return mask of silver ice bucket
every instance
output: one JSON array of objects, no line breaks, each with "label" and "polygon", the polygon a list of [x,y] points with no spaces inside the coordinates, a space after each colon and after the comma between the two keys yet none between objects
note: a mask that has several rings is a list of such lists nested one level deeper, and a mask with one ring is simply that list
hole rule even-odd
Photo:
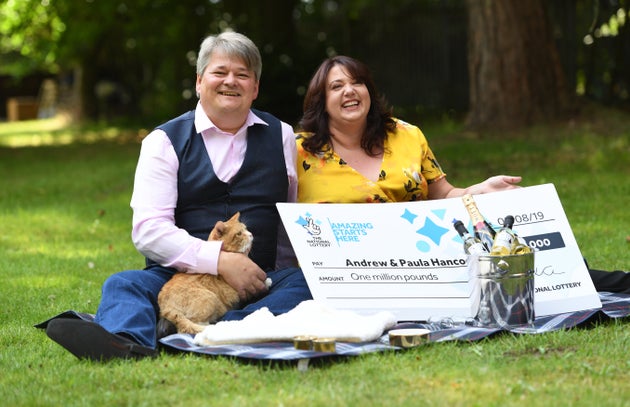
[{"label": "silver ice bucket", "polygon": [[534,252],[517,255],[496,256],[482,255],[478,256],[478,260],[476,272],[479,305],[477,311],[476,319],[481,326],[507,328],[526,325],[533,325],[535,316],[534,305]]}]

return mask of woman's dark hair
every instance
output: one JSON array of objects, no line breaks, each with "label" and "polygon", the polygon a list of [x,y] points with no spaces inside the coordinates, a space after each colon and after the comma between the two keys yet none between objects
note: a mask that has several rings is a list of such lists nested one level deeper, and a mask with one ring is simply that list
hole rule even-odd
[{"label": "woman's dark hair", "polygon": [[335,56],[324,61],[319,67],[312,78],[305,96],[303,107],[303,115],[299,125],[301,131],[314,133],[303,141],[302,145],[305,150],[313,154],[321,152],[324,146],[330,143],[329,118],[326,109],[326,100],[327,78],[330,71],[334,66],[339,65],[357,82],[365,84],[368,90],[371,100],[371,105],[367,117],[366,133],[362,137],[361,146],[368,155],[376,155],[383,151],[387,132],[395,129],[396,124],[392,117],[391,109],[386,100],[377,90],[368,67],[358,60],[345,56]]}]

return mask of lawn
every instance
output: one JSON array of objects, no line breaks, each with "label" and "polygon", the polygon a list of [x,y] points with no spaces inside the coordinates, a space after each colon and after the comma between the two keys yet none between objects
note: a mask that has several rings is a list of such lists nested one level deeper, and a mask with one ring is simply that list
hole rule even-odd
[{"label": "lawn", "polygon": [[[119,270],[142,267],[144,261],[130,242],[130,198],[139,142],[146,130],[105,126],[75,127],[47,120],[34,122],[0,123],[0,279],[0,394],[5,405],[20,406],[84,405],[181,406],[345,406],[398,405],[507,406],[514,405],[621,406],[630,404],[630,333],[627,320],[604,322],[590,329],[577,329],[538,335],[505,335],[472,343],[438,343],[402,352],[387,352],[314,364],[303,373],[292,364],[252,363],[232,358],[163,353],[158,359],[100,364],[76,359],[32,326],[68,308],[93,313],[99,302],[101,284],[108,275]],[[460,123],[446,120],[420,123],[432,147],[453,184],[467,185],[499,172],[524,176],[523,185],[554,183],[582,252],[595,269],[630,269],[630,212],[627,207],[630,194],[630,114],[586,106],[580,117],[512,132],[469,132]]]}]

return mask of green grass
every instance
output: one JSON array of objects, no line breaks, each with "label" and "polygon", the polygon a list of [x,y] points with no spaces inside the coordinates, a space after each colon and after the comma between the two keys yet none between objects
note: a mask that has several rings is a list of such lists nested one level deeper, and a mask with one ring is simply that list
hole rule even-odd
[{"label": "green grass", "polygon": [[[0,369],[0,393],[4,405],[18,406],[81,405],[224,406],[319,406],[424,405],[483,406],[536,405],[624,406],[630,399],[630,332],[625,321],[611,321],[589,329],[578,329],[539,335],[505,335],[473,343],[439,343],[403,352],[382,353],[318,363],[302,373],[291,364],[253,363],[222,357],[162,353],[157,360],[123,361],[101,364],[77,360],[32,326],[68,308],[93,313],[99,303],[101,283],[113,272],[142,266],[143,261],[130,242],[131,211],[129,203],[141,131],[102,126],[70,127],[49,121],[0,124]],[[574,121],[540,126],[518,132],[477,134],[462,130],[459,122],[428,123],[422,127],[452,183],[463,186],[499,172],[524,175],[523,186],[554,182],[581,250],[595,269],[627,269],[630,263],[629,224],[630,114],[589,108]]]}]

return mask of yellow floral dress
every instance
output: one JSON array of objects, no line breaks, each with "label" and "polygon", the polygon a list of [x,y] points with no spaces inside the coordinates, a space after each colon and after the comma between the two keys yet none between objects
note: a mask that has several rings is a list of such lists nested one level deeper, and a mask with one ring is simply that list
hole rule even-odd
[{"label": "yellow floral dress", "polygon": [[396,131],[389,133],[384,145],[385,148],[379,178],[376,182],[369,180],[346,163],[331,149],[327,149],[315,155],[306,152],[302,147],[302,142],[310,133],[298,133],[297,140],[298,202],[313,203],[375,203],[426,200],[428,195],[428,185],[446,176],[434,156],[420,128],[396,119]]}]

